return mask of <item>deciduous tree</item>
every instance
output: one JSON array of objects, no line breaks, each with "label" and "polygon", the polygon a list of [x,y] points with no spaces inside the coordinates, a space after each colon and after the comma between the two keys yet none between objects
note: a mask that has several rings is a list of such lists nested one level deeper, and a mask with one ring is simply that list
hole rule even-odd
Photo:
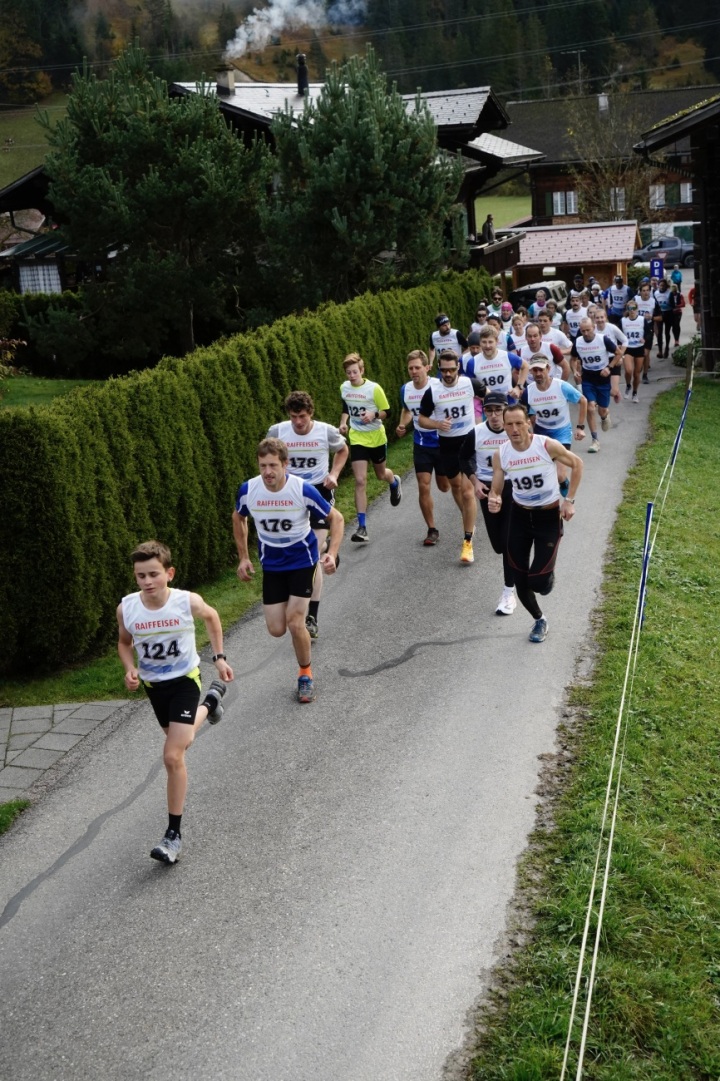
[{"label": "deciduous tree", "polygon": [[646,163],[632,148],[639,139],[641,132],[650,126],[650,119],[643,115],[642,106],[634,95],[615,93],[594,98],[568,99],[568,113],[572,118],[568,132],[581,166],[571,171],[578,195],[579,217],[585,222],[636,219],[641,222],[660,219],[663,211],[651,205],[650,186],[662,176],[662,167]]}]

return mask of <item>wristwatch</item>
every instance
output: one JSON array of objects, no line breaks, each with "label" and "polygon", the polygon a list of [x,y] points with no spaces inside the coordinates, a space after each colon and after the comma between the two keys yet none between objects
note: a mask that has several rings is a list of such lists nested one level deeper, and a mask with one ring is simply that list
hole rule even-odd
[{"label": "wristwatch", "polygon": [[575,497],[565,497],[565,501],[574,505],[575,503]]},{"label": "wristwatch", "polygon": [[212,661],[213,663],[220,659],[226,660],[226,655],[223,651],[219,653],[215,654],[212,655]]}]

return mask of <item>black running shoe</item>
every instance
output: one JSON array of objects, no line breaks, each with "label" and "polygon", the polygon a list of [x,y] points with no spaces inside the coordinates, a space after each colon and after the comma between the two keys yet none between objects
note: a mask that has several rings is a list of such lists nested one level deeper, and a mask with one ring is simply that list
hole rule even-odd
[{"label": "black running shoe", "polygon": [[203,703],[208,709],[208,714],[207,719],[209,724],[214,725],[218,723],[222,718],[224,711],[221,701],[227,690],[226,684],[217,679],[212,681],[204,699]]},{"label": "black running shoe", "polygon": [[394,475],[394,482],[390,487],[390,504],[394,507],[400,504],[402,496],[402,486],[401,479],[398,475]]},{"label": "black running shoe", "polygon": [[311,640],[317,639],[319,635],[319,630],[317,620],[314,616],[310,615],[306,616],[305,625],[310,636]]},{"label": "black running shoe", "polygon": [[423,542],[424,546],[434,546],[438,543],[439,537],[439,531],[435,528],[428,528],[427,534]]},{"label": "black running shoe", "polygon": [[358,526],[355,532],[351,537],[351,542],[364,543],[369,541],[368,532],[366,526]]}]

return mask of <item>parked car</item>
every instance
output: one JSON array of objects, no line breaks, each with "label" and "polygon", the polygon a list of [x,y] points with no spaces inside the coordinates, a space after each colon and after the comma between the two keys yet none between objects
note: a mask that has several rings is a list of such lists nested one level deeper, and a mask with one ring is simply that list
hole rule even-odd
[{"label": "parked car", "polygon": [[509,300],[515,311],[520,305],[528,308],[535,300],[536,294],[539,289],[545,289],[548,299],[555,300],[559,312],[564,312],[567,305],[567,287],[565,282],[560,280],[542,281],[532,284],[525,285],[511,291],[509,295]]},{"label": "parked car", "polygon": [[653,259],[663,259],[666,265],[672,265],[676,263],[686,267],[693,267],[695,259],[695,244],[675,236],[668,236],[655,239],[644,247],[634,251],[632,263],[648,263]]}]

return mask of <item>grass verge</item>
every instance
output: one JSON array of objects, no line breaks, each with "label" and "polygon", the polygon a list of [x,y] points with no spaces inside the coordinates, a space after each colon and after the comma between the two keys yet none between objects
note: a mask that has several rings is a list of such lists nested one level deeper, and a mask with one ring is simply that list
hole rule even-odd
[{"label": "grass verge", "polygon": [[[122,669],[116,651],[112,649],[100,657],[53,674],[29,680],[0,679],[0,706],[27,706],[53,704],[64,702],[98,701],[127,697],[122,678]],[[218,580],[198,588],[205,600],[218,610],[223,626],[227,628],[237,621],[262,597],[262,575],[255,557],[256,571],[252,584],[241,583],[236,577],[235,562]],[[396,473],[403,474],[412,467],[412,439],[408,437],[390,446],[388,464]],[[354,517],[354,487],[352,477],[348,472],[343,477],[336,493],[336,505],[348,524]],[[371,468],[368,477],[368,496],[371,501],[388,487],[376,479]],[[201,648],[208,643],[203,623],[197,625],[197,641]],[[418,528],[422,533],[422,521],[419,517]],[[228,533],[232,529],[228,517]]]},{"label": "grass verge", "polygon": [[[652,559],[645,621],[627,719],[626,759],[583,1074],[594,1081],[709,1081],[720,1076],[720,797],[718,793],[720,670],[720,590],[717,584],[720,450],[716,435],[720,385],[701,382],[694,389],[680,453]],[[597,615],[598,654],[591,683],[570,689],[573,718],[560,732],[561,749],[544,782],[549,794],[520,872],[518,924],[528,939],[499,974],[480,1016],[472,1077],[484,1081],[555,1081],[560,1075],[571,1002],[638,586],[646,502],[653,498],[679,422],[684,391],[678,388],[655,401],[652,433],[628,479],[608,556],[604,597]],[[576,1075],[580,1027],[576,1022],[568,1078]],[[585,983],[577,1017],[583,1018]]]},{"label": "grass verge", "polygon": [[25,799],[17,799],[0,804],[0,835],[7,831],[15,820],[26,808],[30,806],[30,801]]}]

